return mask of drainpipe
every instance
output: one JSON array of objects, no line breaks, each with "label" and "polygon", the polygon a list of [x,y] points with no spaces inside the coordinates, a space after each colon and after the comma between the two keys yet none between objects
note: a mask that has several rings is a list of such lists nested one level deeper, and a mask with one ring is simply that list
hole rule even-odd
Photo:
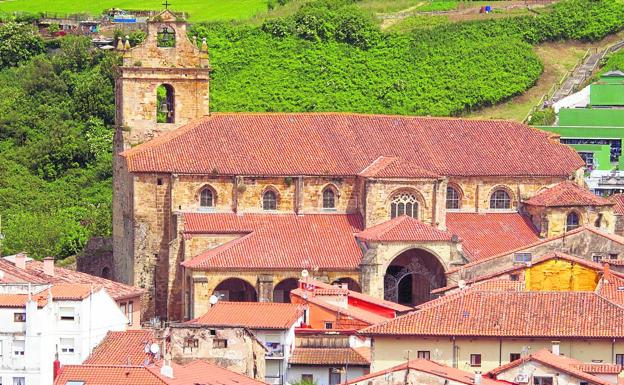
[{"label": "drainpipe", "polygon": [[455,336],[452,336],[452,365],[455,369],[456,368],[458,367],[457,362],[457,351],[456,353],[457,348],[456,344],[456,340]]},{"label": "drainpipe", "polygon": [[502,338],[500,338],[499,341],[499,366],[503,365],[502,364]]},{"label": "drainpipe", "polygon": [[615,364],[615,345],[616,339],[614,338],[613,337],[611,347],[612,363]]}]

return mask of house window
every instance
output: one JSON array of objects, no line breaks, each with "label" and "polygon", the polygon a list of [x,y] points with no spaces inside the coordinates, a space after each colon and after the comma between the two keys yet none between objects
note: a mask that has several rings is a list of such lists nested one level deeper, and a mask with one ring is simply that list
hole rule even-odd
[{"label": "house window", "polygon": [[209,188],[205,188],[201,191],[200,196],[200,207],[205,208],[210,208],[214,206],[214,196],[213,191]]},{"label": "house window", "polygon": [[624,354],[616,354],[615,357],[615,362],[616,364],[624,366]]},{"label": "house window", "polygon": [[490,209],[511,209],[511,200],[508,192],[502,189],[496,189],[492,194],[490,198]]},{"label": "house window", "polygon": [[510,274],[509,279],[510,277],[510,281],[519,281],[519,275],[517,274]]},{"label": "house window", "polygon": [[324,323],[325,329],[333,329],[333,323],[331,322],[326,322]]},{"label": "house window", "polygon": [[446,208],[449,209],[459,209],[460,207],[460,195],[457,189],[454,188],[450,186],[447,187],[446,198]]},{"label": "house window", "polygon": [[126,316],[128,320],[128,325],[132,325],[133,323],[133,301],[129,301],[128,303],[127,314]]},{"label": "house window", "polygon": [[341,369],[339,368],[329,368],[329,385],[337,385],[341,383]]},{"label": "house window", "polygon": [[13,385],[25,385],[25,377],[13,377]]},{"label": "house window", "polygon": [[221,339],[215,338],[217,339],[213,339],[213,348],[217,349],[218,348],[227,348],[227,339]]},{"label": "house window", "polygon": [[532,254],[531,253],[527,253],[522,252],[518,253],[514,253],[514,262],[517,263],[524,263],[531,262],[532,258]]},{"label": "house window", "polygon": [[617,260],[618,258],[618,254],[616,253],[610,253],[609,255],[609,259],[613,260]]},{"label": "house window", "polygon": [[481,354],[471,354],[470,357],[470,365],[473,367],[480,367],[481,365]]},{"label": "house window", "polygon": [[12,344],[13,351],[13,355],[16,356],[24,356],[25,352],[25,341],[23,340],[14,340]]},{"label": "house window", "polygon": [[516,360],[520,359],[521,355],[520,353],[510,353],[510,362],[516,361]]},{"label": "house window", "polygon": [[60,320],[65,321],[74,321],[75,319],[75,312],[74,308],[70,307],[60,307],[59,312]]},{"label": "house window", "polygon": [[262,205],[264,210],[276,210],[277,208],[277,197],[275,192],[270,190],[263,193]]},{"label": "house window", "polygon": [[546,377],[534,376],[533,379],[533,384],[536,385],[553,385],[553,377]]},{"label": "house window", "polygon": [[593,256],[592,254],[592,258],[593,262],[598,262],[598,263],[602,261],[602,255],[598,254],[594,254]]},{"label": "house window", "polygon": [[418,351],[417,354],[417,358],[428,359],[430,359],[430,351]]},{"label": "house window", "polygon": [[70,354],[75,352],[74,342],[74,338],[60,338],[60,347],[61,353]]},{"label": "house window", "polygon": [[390,208],[390,217],[393,218],[403,215],[406,215],[414,218],[418,218],[418,203],[417,199],[415,195],[410,193],[402,193],[395,195],[391,201]]},{"label": "house window", "polygon": [[566,220],[566,231],[570,231],[575,229],[579,227],[579,215],[575,212],[573,211],[568,214]]},{"label": "house window", "polygon": [[314,384],[314,379],[312,374],[302,374],[301,377],[301,383],[304,384],[308,385],[310,384]]},{"label": "house window", "polygon": [[14,313],[14,322],[26,322],[26,314],[25,312],[22,312],[18,313]]},{"label": "house window", "polygon": [[335,207],[335,193],[333,189],[329,187],[328,187],[323,190],[322,196],[323,200],[323,208],[326,209],[334,209]]}]

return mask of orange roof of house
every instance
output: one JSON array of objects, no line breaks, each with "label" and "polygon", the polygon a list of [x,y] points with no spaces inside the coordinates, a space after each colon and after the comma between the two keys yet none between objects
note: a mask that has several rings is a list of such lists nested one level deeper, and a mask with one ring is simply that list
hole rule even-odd
[{"label": "orange roof of house", "polygon": [[597,196],[586,189],[571,181],[565,181],[557,184],[538,193],[523,203],[535,206],[555,207],[578,206],[604,206],[613,205],[613,202],[605,198]]},{"label": "orange roof of house", "polygon": [[614,384],[590,373],[583,369],[588,369],[593,371],[593,373],[614,374],[618,374],[622,369],[620,365],[602,364],[586,364],[575,359],[560,355],[556,355],[545,349],[541,349],[535,353],[511,362],[505,365],[499,367],[486,374],[495,377],[509,369],[520,365],[530,361],[535,361],[545,365],[549,366],[592,384],[607,385],[612,385]]},{"label": "orange roof of house", "polygon": [[51,288],[52,296],[54,300],[82,300],[90,296],[92,292],[92,290],[95,291],[93,285],[76,283],[54,283]]},{"label": "orange roof of house", "polygon": [[312,348],[296,347],[293,352],[289,360],[289,364],[300,365],[332,365],[369,366],[370,364],[370,358],[366,356],[366,353],[353,348]]},{"label": "orange roof of house", "polygon": [[99,365],[143,365],[147,360],[152,358],[151,355],[145,352],[145,345],[157,342],[155,335],[153,330],[143,329],[138,330],[116,331],[109,331],[106,336],[92,352],[90,356],[84,361],[84,364]]},{"label": "orange roof of house", "polygon": [[18,308],[25,307],[29,299],[36,301],[38,307],[44,307],[47,303],[47,289],[41,292],[30,296],[30,298],[28,294],[0,294],[0,307],[9,308]]},{"label": "orange roof of house", "polygon": [[190,123],[174,131],[123,152],[130,172],[164,172],[210,174],[214,171],[223,175],[314,175],[355,176],[381,156],[396,157],[409,164],[416,164],[430,172],[448,176],[568,176],[585,164],[574,150],[551,139],[551,134],[515,122],[505,121],[374,115],[347,113],[216,113]]},{"label": "orange roof of house", "polygon": [[209,214],[184,214],[186,235],[197,234],[246,234],[236,239],[204,252],[182,263],[186,267],[196,270],[227,269],[298,269],[316,267],[324,269],[349,270],[357,269],[363,255],[355,240],[354,233],[362,230],[364,226],[360,215],[329,214],[308,214],[301,216],[294,214],[248,214],[240,215],[234,214],[207,213]]},{"label": "orange roof of house", "polygon": [[464,253],[470,260],[475,261],[483,259],[539,241],[539,233],[528,218],[518,213],[455,213],[447,212],[446,217],[446,223],[449,233],[456,234],[461,238]]},{"label": "orange roof of house", "polygon": [[161,361],[146,368],[159,376],[169,385],[196,385],[200,384],[205,385],[265,385],[265,383],[207,362],[199,359],[190,362],[184,365],[179,365],[172,362],[170,365],[173,369],[174,378],[169,378],[160,374],[160,369],[164,363]]},{"label": "orange roof of house", "polygon": [[609,197],[608,196],[609,201],[613,203],[614,204],[613,209],[613,213],[617,215],[624,215],[624,194],[620,193],[616,194],[614,194]]},{"label": "orange roof of house", "polygon": [[[351,290],[348,290],[347,293],[349,297],[356,299],[360,301],[367,302],[378,306],[387,308],[399,312],[404,312],[412,310],[413,308],[399,304],[394,302],[381,299],[374,297],[370,295]],[[316,280],[311,280],[307,281],[303,280],[300,280],[300,283],[307,285],[310,289],[316,291],[320,289],[331,290],[342,290],[335,285],[329,284]]]},{"label": "orange roof of house", "polygon": [[613,302],[592,292],[537,292],[515,291],[481,291],[476,285],[457,293],[436,299],[434,304],[427,306],[408,314],[362,330],[361,333],[369,335],[434,335],[457,336],[534,337],[624,338],[624,325],[620,321],[624,315],[624,308]]},{"label": "orange roof of house", "polygon": [[596,293],[612,301],[624,306],[624,279],[620,274],[616,275],[615,272],[611,272],[607,264],[604,269],[604,273],[596,288]]},{"label": "orange roof of house", "polygon": [[84,381],[85,385],[166,385],[167,383],[163,378],[142,366],[122,366],[100,365],[64,365],[60,374],[53,383],[56,385],[65,385],[70,381]]},{"label": "orange roof of house", "polygon": [[[441,364],[430,360],[422,359],[415,359],[393,367],[352,379],[347,384],[352,384],[362,382],[371,379],[384,376],[389,373],[406,370],[408,369],[426,373],[459,383],[473,385],[474,383],[475,374]],[[481,385],[499,385],[506,382],[495,380],[482,376]]]},{"label": "orange roof of house", "polygon": [[403,215],[374,226],[370,227],[356,234],[356,237],[371,241],[391,242],[400,241],[451,241],[452,236],[449,232],[443,231],[406,215]]},{"label": "orange roof of house", "polygon": [[252,329],[288,329],[294,325],[303,314],[303,308],[300,304],[265,302],[235,302],[219,301],[208,310],[205,314],[185,323],[212,326],[241,327]]}]

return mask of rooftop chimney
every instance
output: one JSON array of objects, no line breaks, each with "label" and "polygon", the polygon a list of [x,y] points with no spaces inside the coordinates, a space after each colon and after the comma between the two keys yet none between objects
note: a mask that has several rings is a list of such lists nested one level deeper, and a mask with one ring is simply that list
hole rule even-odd
[{"label": "rooftop chimney", "polygon": [[474,380],[474,384],[477,385],[481,385],[481,383],[482,375],[480,371],[476,371],[475,373]]},{"label": "rooftop chimney", "polygon": [[15,257],[14,262],[16,267],[21,269],[24,270],[26,269],[26,254],[22,252],[19,252]]},{"label": "rooftop chimney", "polygon": [[54,258],[52,257],[47,257],[43,259],[43,273],[49,276],[54,276]]},{"label": "rooftop chimney", "polygon": [[556,355],[560,355],[560,342],[558,341],[552,341],[552,348],[551,350],[552,354]]},{"label": "rooftop chimney", "polygon": [[174,378],[173,369],[168,362],[164,362],[160,370],[160,374],[166,377],[170,378]]}]

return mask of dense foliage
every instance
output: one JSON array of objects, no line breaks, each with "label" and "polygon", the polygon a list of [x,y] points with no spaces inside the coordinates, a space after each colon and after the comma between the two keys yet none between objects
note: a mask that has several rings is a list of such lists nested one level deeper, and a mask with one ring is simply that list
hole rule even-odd
[{"label": "dense foliage", "polygon": [[600,73],[604,73],[610,71],[624,71],[624,50],[621,50],[612,54],[605,58],[604,64],[601,69]]},{"label": "dense foliage", "polygon": [[114,116],[114,99],[111,68],[117,57],[90,50],[90,39],[68,37],[61,40],[61,52],[53,56],[41,55],[23,62],[21,66],[0,71],[0,109],[0,212],[5,236],[3,254],[25,250],[35,257],[52,256],[62,258],[80,251],[91,235],[107,235],[111,233],[111,226],[112,124]]}]

